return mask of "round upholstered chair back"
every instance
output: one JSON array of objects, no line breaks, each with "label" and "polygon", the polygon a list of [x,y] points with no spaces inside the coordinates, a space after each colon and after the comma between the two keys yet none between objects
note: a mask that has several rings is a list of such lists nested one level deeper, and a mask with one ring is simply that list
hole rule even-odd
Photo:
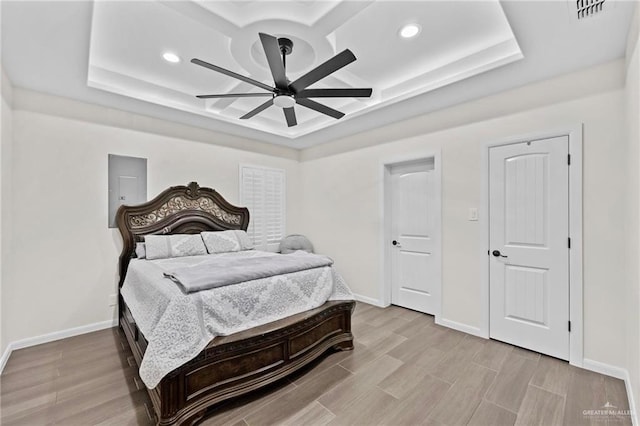
[{"label": "round upholstered chair back", "polygon": [[280,243],[279,250],[282,254],[287,254],[299,250],[303,250],[311,253],[315,252],[312,244],[305,236],[298,234],[293,234],[285,237]]}]

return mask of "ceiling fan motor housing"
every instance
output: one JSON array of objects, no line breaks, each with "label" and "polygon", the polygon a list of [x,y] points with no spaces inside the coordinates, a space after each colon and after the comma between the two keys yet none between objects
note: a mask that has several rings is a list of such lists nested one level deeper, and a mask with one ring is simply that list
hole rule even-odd
[{"label": "ceiling fan motor housing", "polygon": [[287,55],[291,54],[293,49],[293,41],[287,38],[278,38],[277,40],[282,54]]}]

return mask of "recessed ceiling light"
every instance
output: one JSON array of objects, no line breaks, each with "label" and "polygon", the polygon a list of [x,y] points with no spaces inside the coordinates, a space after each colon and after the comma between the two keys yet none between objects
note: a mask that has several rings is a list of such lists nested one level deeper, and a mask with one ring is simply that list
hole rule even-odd
[{"label": "recessed ceiling light", "polygon": [[421,27],[417,24],[411,23],[413,24],[409,24],[405,25],[401,28],[399,33],[401,37],[406,38],[412,38],[416,36],[420,33],[421,29]]},{"label": "recessed ceiling light", "polygon": [[172,63],[176,63],[180,62],[180,58],[175,54],[170,52],[165,52],[163,55],[163,59],[167,61]]}]

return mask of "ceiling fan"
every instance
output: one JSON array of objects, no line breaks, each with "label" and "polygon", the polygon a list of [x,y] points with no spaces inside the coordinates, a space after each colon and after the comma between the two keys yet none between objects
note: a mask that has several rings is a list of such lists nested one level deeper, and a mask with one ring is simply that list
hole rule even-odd
[{"label": "ceiling fan", "polygon": [[275,88],[248,77],[195,58],[190,61],[195,64],[222,73],[258,87],[267,91],[266,93],[242,93],[198,95],[199,99],[242,97],[270,97],[267,101],[245,114],[239,119],[248,119],[254,116],[273,105],[283,108],[288,127],[298,125],[294,108],[295,103],[337,119],[343,117],[344,113],[312,100],[309,98],[371,97],[372,88],[326,88],[308,89],[307,87],[356,60],[355,56],[350,50],[346,49],[294,81],[290,83],[286,76],[286,56],[293,51],[293,42],[287,38],[277,38],[269,34],[259,33],[260,39],[267,58],[268,64],[274,79]]}]

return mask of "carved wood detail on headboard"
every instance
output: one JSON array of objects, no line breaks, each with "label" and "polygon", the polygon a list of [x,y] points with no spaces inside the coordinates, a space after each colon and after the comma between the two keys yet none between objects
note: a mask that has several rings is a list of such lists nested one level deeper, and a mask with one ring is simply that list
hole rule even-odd
[{"label": "carved wood detail on headboard", "polygon": [[239,229],[246,230],[249,223],[249,209],[235,206],[229,203],[214,189],[199,186],[196,182],[192,182],[187,186],[174,186],[164,191],[152,200],[142,204],[133,206],[121,205],[116,214],[116,221],[123,239],[123,248],[119,262],[120,280],[118,285],[122,286],[129,263],[135,251],[136,243],[143,241],[145,235],[158,234],[199,233],[203,231],[217,231],[233,229]]}]

